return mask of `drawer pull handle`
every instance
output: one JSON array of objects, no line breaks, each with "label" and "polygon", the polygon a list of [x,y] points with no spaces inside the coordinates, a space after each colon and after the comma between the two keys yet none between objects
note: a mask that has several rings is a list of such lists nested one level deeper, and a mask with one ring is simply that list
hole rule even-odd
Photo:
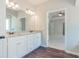
[{"label": "drawer pull handle", "polygon": [[17,43],[17,45],[20,45],[22,43]]},{"label": "drawer pull handle", "polygon": [[5,36],[0,36],[0,39],[5,39]]}]

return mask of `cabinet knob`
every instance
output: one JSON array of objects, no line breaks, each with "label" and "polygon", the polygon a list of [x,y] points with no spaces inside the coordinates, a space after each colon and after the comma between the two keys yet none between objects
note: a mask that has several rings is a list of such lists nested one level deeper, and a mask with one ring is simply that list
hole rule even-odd
[{"label": "cabinet knob", "polygon": [[5,36],[0,36],[0,39],[5,39]]},{"label": "cabinet knob", "polygon": [[22,44],[20,43],[20,42],[16,44],[18,45]]}]

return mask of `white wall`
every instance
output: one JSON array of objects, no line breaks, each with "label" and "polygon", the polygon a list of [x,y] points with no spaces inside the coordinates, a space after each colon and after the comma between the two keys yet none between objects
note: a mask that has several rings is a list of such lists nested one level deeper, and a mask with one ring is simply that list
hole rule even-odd
[{"label": "white wall", "polygon": [[28,30],[31,31],[29,30],[37,31],[41,31],[41,22],[38,15],[32,15],[34,16],[29,16],[31,17],[28,21]]},{"label": "white wall", "polygon": [[5,35],[5,14],[6,16],[5,12],[6,14],[6,9],[5,0],[0,0],[0,36],[3,35]]},{"label": "white wall", "polygon": [[42,42],[42,46],[47,46],[47,42],[48,34],[47,36],[48,32],[47,27],[48,29],[47,22],[48,22],[47,19],[47,14],[49,11],[53,11],[53,12],[58,10],[58,11],[62,10],[66,8],[69,8],[75,5],[73,3],[73,5],[63,0],[51,0],[47,2],[38,6],[36,11],[37,11],[38,16],[39,14],[39,18],[41,22],[40,25],[41,23],[40,28],[41,26],[40,30],[44,31],[42,32],[43,34],[42,33],[43,37]]},{"label": "white wall", "polygon": [[44,31],[41,33],[43,33],[42,46],[46,46],[47,42],[48,34],[47,36],[48,32],[47,27],[48,29],[47,22],[48,22],[47,19],[47,12],[51,11],[55,12],[53,11],[59,11],[63,9],[65,9],[66,14],[65,21],[65,29],[66,35],[65,33],[66,38],[65,36],[66,41],[65,44],[66,51],[74,52],[75,54],[75,51],[71,51],[74,47],[75,49],[76,44],[77,46],[79,42],[79,0],[76,1],[76,6],[73,5],[75,4],[69,4],[70,2],[69,0],[69,3],[62,1],[58,0],[60,1],[50,1],[44,4],[39,5],[37,8],[37,13],[39,16],[39,18],[41,22],[40,28],[41,26],[40,30]]},{"label": "white wall", "polygon": [[71,4],[71,5],[75,5],[76,1],[77,0],[64,0],[67,2]]},{"label": "white wall", "polygon": [[[77,0],[77,3],[75,7],[68,9],[67,8],[66,17],[66,21],[67,19],[66,24],[66,33],[67,31],[66,36],[67,34],[66,39],[66,47],[67,51],[70,51],[74,53],[76,52],[74,51],[72,51],[78,44],[79,47],[79,0]],[[79,54],[78,53],[78,55],[79,55]]]}]

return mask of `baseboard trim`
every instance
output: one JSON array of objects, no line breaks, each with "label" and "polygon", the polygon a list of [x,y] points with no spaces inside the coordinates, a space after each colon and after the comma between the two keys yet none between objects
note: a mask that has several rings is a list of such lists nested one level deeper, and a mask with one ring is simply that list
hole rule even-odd
[{"label": "baseboard trim", "polygon": [[66,53],[68,53],[79,56],[79,53],[76,53],[71,51],[65,50]]},{"label": "baseboard trim", "polygon": [[64,51],[66,49],[59,48],[52,46],[54,47],[49,46],[47,47],[54,48],[59,50],[63,50]]},{"label": "baseboard trim", "polygon": [[41,45],[43,47],[47,47],[49,46]]},{"label": "baseboard trim", "polygon": [[[79,56],[79,53],[76,53],[68,50],[56,48],[57,47],[52,47],[56,49],[65,51],[67,53]],[[41,46],[44,47],[49,47],[47,46]],[[51,48],[51,47],[50,46],[50,48]]]}]

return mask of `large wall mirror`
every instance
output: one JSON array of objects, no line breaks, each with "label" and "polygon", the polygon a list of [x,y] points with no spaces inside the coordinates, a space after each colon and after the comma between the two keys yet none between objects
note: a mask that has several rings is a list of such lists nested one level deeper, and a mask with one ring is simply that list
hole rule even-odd
[{"label": "large wall mirror", "polygon": [[24,11],[20,10],[15,10],[7,8],[6,9],[6,32],[22,32],[26,31],[26,23],[28,19],[28,16]]}]

